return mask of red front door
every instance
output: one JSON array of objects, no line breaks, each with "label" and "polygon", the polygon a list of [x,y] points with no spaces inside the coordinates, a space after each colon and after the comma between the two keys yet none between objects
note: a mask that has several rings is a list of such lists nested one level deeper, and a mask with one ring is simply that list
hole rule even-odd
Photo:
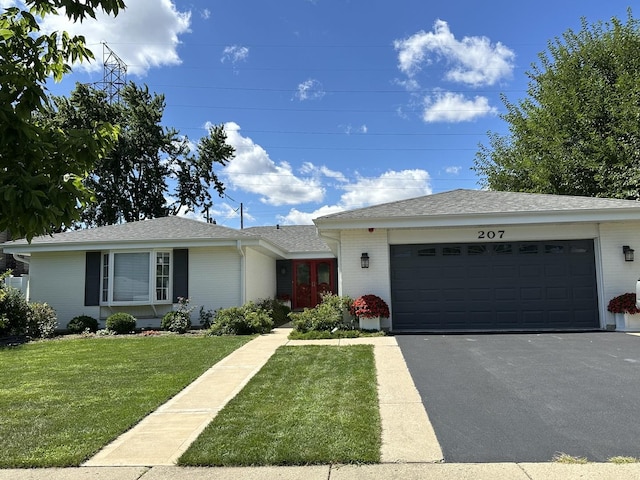
[{"label": "red front door", "polygon": [[334,262],[330,259],[325,260],[297,260],[293,261],[293,297],[292,308],[296,309],[309,308],[315,307],[322,299],[322,294],[334,292],[334,284],[333,280],[334,274]]}]

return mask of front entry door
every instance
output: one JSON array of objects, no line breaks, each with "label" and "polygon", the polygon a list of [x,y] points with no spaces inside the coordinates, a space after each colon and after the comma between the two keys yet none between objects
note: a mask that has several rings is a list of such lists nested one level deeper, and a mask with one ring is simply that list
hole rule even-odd
[{"label": "front entry door", "polygon": [[295,309],[312,308],[321,302],[323,294],[330,293],[334,291],[333,279],[334,275],[333,268],[333,261],[329,259],[325,260],[297,260],[293,261],[293,287],[293,302],[292,307]]}]

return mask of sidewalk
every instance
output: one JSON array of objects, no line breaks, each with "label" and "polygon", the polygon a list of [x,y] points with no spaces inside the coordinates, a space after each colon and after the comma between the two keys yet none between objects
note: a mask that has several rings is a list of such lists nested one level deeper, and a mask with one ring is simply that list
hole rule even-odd
[{"label": "sidewalk", "polygon": [[[291,341],[287,339],[290,329],[281,328],[268,335],[259,336],[225,358],[132,429],[121,436],[80,467],[60,469],[22,469],[0,470],[0,480],[170,480],[201,480],[213,478],[224,480],[247,479],[315,480],[398,479],[507,480],[640,479],[640,464],[619,465],[598,463],[571,465],[552,463],[447,464],[442,462],[443,455],[428,417],[394,337],[378,337],[309,341]],[[280,345],[335,345],[374,344],[382,430],[381,464],[360,466],[350,465],[291,467],[186,468],[175,466],[175,462],[215,416],[265,364]]]}]

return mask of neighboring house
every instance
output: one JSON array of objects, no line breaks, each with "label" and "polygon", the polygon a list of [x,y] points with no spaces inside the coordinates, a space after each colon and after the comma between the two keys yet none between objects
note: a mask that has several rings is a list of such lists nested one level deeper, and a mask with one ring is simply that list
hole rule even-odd
[{"label": "neighboring house", "polygon": [[[29,300],[47,302],[55,308],[62,327],[74,316],[86,314],[103,321],[115,311],[125,311],[137,317],[139,327],[157,328],[161,317],[173,308],[179,297],[189,298],[192,305],[214,310],[242,304],[248,301],[288,294],[294,298],[299,288],[311,289],[312,277],[308,276],[308,286],[295,273],[307,265],[312,269],[326,261],[331,264],[331,272],[335,272],[335,259],[327,246],[317,238],[315,226],[277,227],[261,227],[257,229],[240,230],[178,217],[162,218],[63,233],[34,238],[30,245],[25,241],[10,242],[3,245],[5,252],[26,257],[30,262]],[[198,310],[193,311],[193,319],[197,325]],[[332,287],[335,291],[336,281],[331,277]],[[308,298],[309,305],[315,305],[312,298]]]},{"label": "neighboring house", "polygon": [[[640,272],[640,260],[625,261],[624,247],[640,248],[640,201],[471,190],[457,190],[448,192],[328,215],[314,220],[320,234],[337,256],[339,292],[353,297],[366,293],[377,294],[389,303],[391,316],[386,325],[394,331],[438,331],[445,330],[490,331],[605,329],[615,321],[606,309],[608,301],[615,295],[634,291]],[[367,253],[369,268],[362,268],[361,257]]]},{"label": "neighboring house", "polygon": [[137,316],[141,327],[158,327],[159,317],[173,308],[179,296],[191,298],[192,304],[217,309],[273,296],[292,300],[293,309],[314,306],[325,291],[356,297],[370,292],[384,298],[391,308],[391,317],[382,326],[397,331],[513,331],[605,329],[614,324],[613,316],[605,310],[610,298],[633,290],[640,274],[640,261],[625,260],[624,247],[640,248],[640,201],[469,190],[458,190],[333,214],[315,219],[315,226],[256,227],[240,230],[174,217],[156,219],[35,238],[30,245],[23,241],[4,243],[4,252],[28,256],[30,263],[29,300],[49,302],[57,311],[61,324],[77,315],[86,314],[103,320],[114,311],[127,311]]},{"label": "neighboring house", "polygon": [[12,255],[6,254],[3,252],[1,244],[11,240],[11,234],[7,230],[3,231],[0,231],[0,273],[4,273],[7,269],[11,269],[14,276],[17,277],[28,274],[28,264],[20,262],[16,262]]}]

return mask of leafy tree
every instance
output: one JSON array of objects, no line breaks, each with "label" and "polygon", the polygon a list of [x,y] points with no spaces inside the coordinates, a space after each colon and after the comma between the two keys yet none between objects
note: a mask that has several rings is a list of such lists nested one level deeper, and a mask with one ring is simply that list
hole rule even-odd
[{"label": "leafy tree", "polygon": [[489,146],[481,145],[473,169],[483,177],[484,186],[497,190],[502,190],[634,199],[640,198],[640,76],[640,25],[629,10],[626,24],[615,18],[589,26],[583,18],[580,32],[568,31],[548,44],[548,52],[539,54],[540,65],[533,65],[529,77],[528,97],[514,104],[503,98],[507,111],[502,117],[509,125],[510,134],[503,136],[489,132]]},{"label": "leafy tree", "polygon": [[107,123],[94,123],[83,128],[65,131],[43,122],[40,115],[48,104],[46,82],[50,77],[59,82],[71,69],[70,63],[94,58],[81,36],[70,37],[66,32],[40,33],[36,17],[57,14],[61,11],[71,20],[76,21],[95,16],[96,9],[115,15],[125,7],[123,0],[25,0],[28,10],[7,7],[0,16],[0,138],[0,230],[10,230],[15,238],[26,237],[29,241],[35,235],[48,233],[71,223],[79,218],[81,209],[90,199],[90,193],[82,183],[84,176],[93,166],[95,159],[103,156],[111,148],[118,131]]},{"label": "leafy tree", "polygon": [[[225,188],[213,169],[214,164],[225,165],[233,155],[234,149],[226,143],[226,134],[222,126],[211,127],[207,136],[198,141],[196,153],[190,151],[188,138],[182,138],[177,130],[163,127],[161,123],[165,106],[164,96],[150,93],[148,88],[129,83],[120,93],[121,102],[109,103],[105,92],[89,86],[78,84],[69,98],[59,97],[54,98],[54,108],[49,111],[49,121],[60,128],[85,128],[91,124],[109,121],[120,127],[120,134],[114,149],[97,162],[95,168],[86,180],[86,186],[95,193],[97,201],[86,208],[82,215],[82,222],[87,225],[106,225],[126,221],[133,221],[175,214],[183,208],[190,210],[211,205],[211,187],[222,195]],[[170,192],[169,183],[175,187]],[[176,199],[170,202],[166,198]]]}]

